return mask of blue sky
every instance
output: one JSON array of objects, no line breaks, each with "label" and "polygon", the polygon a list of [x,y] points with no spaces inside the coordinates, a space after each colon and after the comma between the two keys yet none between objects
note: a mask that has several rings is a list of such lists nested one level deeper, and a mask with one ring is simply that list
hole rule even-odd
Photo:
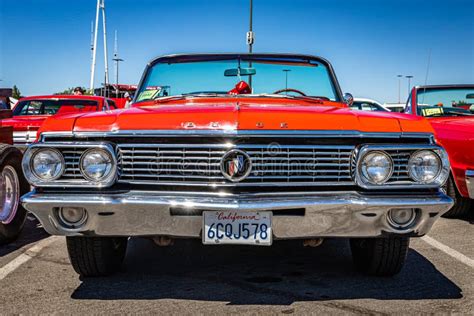
[{"label": "blue sky", "polygon": [[[429,84],[456,83],[474,83],[474,0],[431,1],[411,0],[363,0],[359,1],[327,0],[254,0],[254,30],[256,35],[255,52],[289,52],[314,54],[327,58],[332,62],[343,91],[350,92],[357,96],[374,98],[384,102],[396,102],[398,98],[398,83],[397,74],[414,75],[413,84],[424,84],[429,54],[431,49],[431,65],[428,80]],[[95,16],[95,0],[0,0],[0,86],[11,86],[15,83],[25,95],[53,93],[77,85],[88,86],[90,73],[90,24]],[[147,61],[158,55],[185,52],[235,52],[246,51],[245,36],[248,26],[248,0],[106,0],[109,55],[111,78],[115,75],[111,60],[114,41],[114,29],[119,31],[119,54],[125,61],[121,66],[120,78],[122,83],[137,83]],[[101,37],[99,39],[96,83],[103,81],[103,55]],[[402,83],[402,102],[406,99],[408,82],[404,79]]]}]

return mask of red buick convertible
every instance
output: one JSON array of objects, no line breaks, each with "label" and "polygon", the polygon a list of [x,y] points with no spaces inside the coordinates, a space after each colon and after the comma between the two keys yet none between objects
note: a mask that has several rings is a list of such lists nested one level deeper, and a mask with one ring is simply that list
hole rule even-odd
[{"label": "red buick convertible", "polygon": [[[204,245],[237,245],[270,246],[274,241],[300,239],[304,245],[318,246],[326,238],[345,238],[349,240],[356,269],[369,274],[389,276],[400,272],[407,255],[410,238],[426,235],[434,222],[452,206],[452,199],[440,190],[449,176],[449,159],[443,148],[435,144],[432,127],[425,118],[391,113],[371,113],[349,110],[353,97],[342,93],[331,64],[321,57],[292,54],[204,54],[164,56],[153,60],[147,66],[135,97],[133,107],[124,110],[57,116],[47,119],[39,131],[38,141],[26,150],[22,163],[26,177],[35,190],[22,197],[23,206],[34,214],[50,234],[66,236],[68,252],[74,269],[82,276],[102,276],[118,271],[124,259],[129,236],[151,237],[159,246],[171,245],[174,238],[200,239]],[[284,80],[291,69],[291,81]]]},{"label": "red buick convertible", "polygon": [[453,85],[419,86],[413,88],[405,112],[429,118],[435,131],[438,142],[447,150],[451,163],[451,177],[447,184],[447,192],[455,201],[454,207],[444,215],[448,217],[457,217],[467,214],[474,206],[474,163],[474,84],[466,85]]},{"label": "red buick convertible", "polygon": [[75,95],[49,95],[45,96],[33,96],[20,99],[13,110],[13,117],[2,121],[3,126],[13,126],[13,137],[15,146],[25,146],[35,141],[37,131],[45,120],[52,115],[68,114],[99,111],[116,108],[115,104],[112,100],[97,96]]}]

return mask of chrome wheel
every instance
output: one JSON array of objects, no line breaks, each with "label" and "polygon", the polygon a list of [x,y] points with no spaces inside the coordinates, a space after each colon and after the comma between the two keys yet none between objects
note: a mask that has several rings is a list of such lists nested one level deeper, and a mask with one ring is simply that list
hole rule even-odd
[{"label": "chrome wheel", "polygon": [[18,174],[12,166],[6,165],[0,175],[0,204],[1,208],[0,213],[0,223],[4,224],[8,224],[13,221],[17,212],[19,203],[20,191],[20,186]]}]

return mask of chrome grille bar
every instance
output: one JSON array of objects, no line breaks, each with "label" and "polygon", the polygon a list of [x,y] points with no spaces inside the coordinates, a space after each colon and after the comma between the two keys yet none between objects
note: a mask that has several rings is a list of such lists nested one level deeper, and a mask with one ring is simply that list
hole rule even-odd
[{"label": "chrome grille bar", "polygon": [[[240,144],[236,145],[228,144],[117,144],[117,150],[118,162],[120,170],[119,182],[139,184],[196,185],[210,186],[219,185],[225,186],[280,185],[328,185],[354,185],[351,173],[351,159],[355,145],[283,145],[272,143],[270,144]],[[229,182],[221,173],[221,160],[225,153],[232,149],[239,149],[248,154],[252,163],[252,171],[246,179],[238,183]]]}]

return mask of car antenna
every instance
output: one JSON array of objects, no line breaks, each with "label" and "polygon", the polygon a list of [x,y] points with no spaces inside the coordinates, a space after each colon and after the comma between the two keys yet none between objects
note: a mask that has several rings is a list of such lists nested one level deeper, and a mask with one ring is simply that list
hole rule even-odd
[{"label": "car antenna", "polygon": [[423,91],[422,104],[424,104],[425,93],[426,91],[426,87],[428,79],[429,72],[431,59],[431,53],[432,49],[430,47],[429,51],[427,67],[425,77],[424,87]]}]

